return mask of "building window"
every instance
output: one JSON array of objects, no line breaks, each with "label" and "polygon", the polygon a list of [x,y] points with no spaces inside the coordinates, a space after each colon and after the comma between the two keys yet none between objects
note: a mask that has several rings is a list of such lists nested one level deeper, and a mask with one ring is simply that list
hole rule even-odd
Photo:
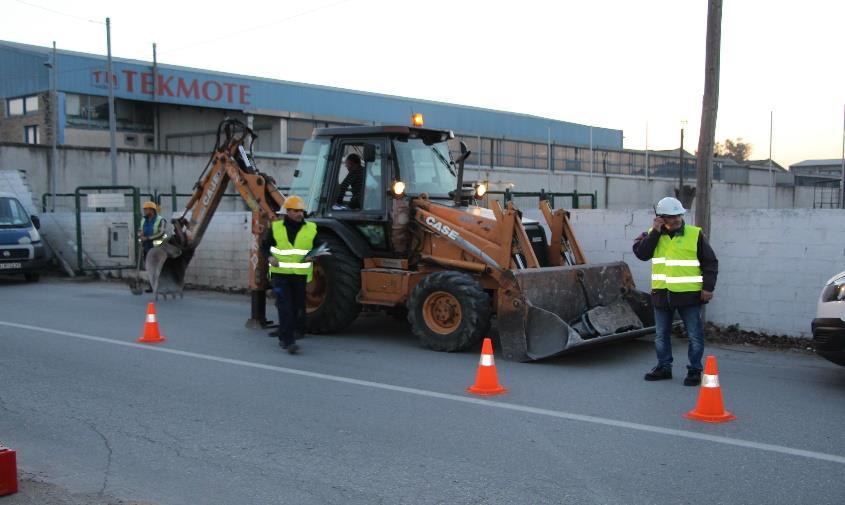
[{"label": "building window", "polygon": [[518,149],[517,142],[501,140],[503,141],[499,141],[499,165],[506,167],[516,167],[517,153]]},{"label": "building window", "polygon": [[[107,97],[76,94],[66,94],[65,109],[68,126],[96,129],[109,129],[109,110]],[[116,127],[124,131],[153,132],[153,105],[149,103],[119,99],[115,99],[116,121]]]},{"label": "building window", "polygon": [[17,116],[35,113],[39,110],[39,101],[37,95],[30,95],[32,96],[13,98],[7,100],[7,116]]},{"label": "building window", "polygon": [[32,95],[34,96],[29,96],[24,98],[24,104],[25,114],[28,114],[36,112],[39,110],[39,101],[37,95]]},{"label": "building window", "polygon": [[28,144],[39,144],[39,133],[37,124],[32,126],[24,126],[24,142]]}]

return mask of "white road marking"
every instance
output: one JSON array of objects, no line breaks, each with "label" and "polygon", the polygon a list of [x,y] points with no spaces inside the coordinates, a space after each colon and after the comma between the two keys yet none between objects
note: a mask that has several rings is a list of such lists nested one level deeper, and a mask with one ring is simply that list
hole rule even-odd
[{"label": "white road marking", "polygon": [[687,431],[561,411],[499,402],[472,397],[438,392],[383,383],[290,368],[167,348],[116,340],[84,334],[4,321],[0,321],[0,325],[15,328],[71,337],[84,340],[139,349],[144,351],[157,352],[234,365],[360,386],[476,405],[549,417],[645,432],[709,442],[830,462],[845,464],[845,456],[825,453],[777,445]]}]

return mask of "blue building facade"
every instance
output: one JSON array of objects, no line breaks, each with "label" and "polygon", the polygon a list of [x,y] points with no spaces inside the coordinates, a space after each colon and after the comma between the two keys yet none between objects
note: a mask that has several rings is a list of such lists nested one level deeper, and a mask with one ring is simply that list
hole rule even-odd
[{"label": "blue building facade", "polygon": [[[118,146],[122,148],[158,148],[168,150],[208,150],[207,136],[221,116],[228,115],[242,116],[270,134],[271,142],[263,143],[261,150],[295,154],[313,127],[340,124],[408,124],[412,111],[424,113],[426,127],[454,130],[476,152],[489,155],[484,164],[519,166],[528,163],[532,169],[550,163],[548,146],[622,150],[622,130],[588,126],[534,116],[423,100],[238,75],[114,58],[112,83],[107,82],[105,56],[62,51],[57,51],[57,105],[60,114],[58,138],[61,143],[101,146],[106,138],[108,109],[106,99],[109,83],[114,91],[119,132],[128,136]],[[23,117],[36,118],[51,106],[50,69],[45,63],[51,61],[52,49],[0,41],[0,93],[4,106],[0,140],[46,143],[45,134],[29,136],[14,122]],[[45,118],[35,126],[48,127]],[[32,97],[40,97],[40,107]]]}]

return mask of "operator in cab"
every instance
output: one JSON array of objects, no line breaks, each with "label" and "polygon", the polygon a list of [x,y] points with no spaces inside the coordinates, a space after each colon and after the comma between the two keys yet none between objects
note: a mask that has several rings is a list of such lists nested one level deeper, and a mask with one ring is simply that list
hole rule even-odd
[{"label": "operator in cab", "polygon": [[[362,192],[364,181],[364,169],[359,155],[355,153],[350,153],[345,160],[345,166],[348,172],[346,176],[339,185],[338,196],[336,202],[337,207],[346,205],[349,209],[353,209],[357,210],[361,208]],[[344,201],[347,191],[351,191],[352,195],[348,203]]]},{"label": "operator in cab", "polygon": [[291,354],[295,354],[300,348],[295,341],[305,335],[306,284],[312,279],[315,238],[317,234],[317,227],[315,223],[305,220],[306,205],[300,196],[291,195],[286,198],[283,205],[285,212],[283,218],[272,222],[269,232],[262,241],[261,251],[268,258],[270,283],[276,298],[279,326],[277,331],[269,334],[278,338],[280,346]]}]

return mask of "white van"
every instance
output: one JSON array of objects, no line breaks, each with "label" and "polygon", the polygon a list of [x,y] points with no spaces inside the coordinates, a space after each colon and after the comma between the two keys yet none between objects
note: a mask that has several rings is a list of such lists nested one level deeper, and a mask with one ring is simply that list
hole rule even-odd
[{"label": "white van", "polygon": [[811,325],[814,345],[816,353],[834,363],[845,366],[845,271],[840,273],[828,280],[821,293],[818,303],[816,316]]},{"label": "white van", "polygon": [[28,282],[38,282],[41,272],[47,265],[47,256],[39,232],[40,222],[37,216],[30,216],[17,198],[12,194],[0,192],[0,274],[23,274]]}]

